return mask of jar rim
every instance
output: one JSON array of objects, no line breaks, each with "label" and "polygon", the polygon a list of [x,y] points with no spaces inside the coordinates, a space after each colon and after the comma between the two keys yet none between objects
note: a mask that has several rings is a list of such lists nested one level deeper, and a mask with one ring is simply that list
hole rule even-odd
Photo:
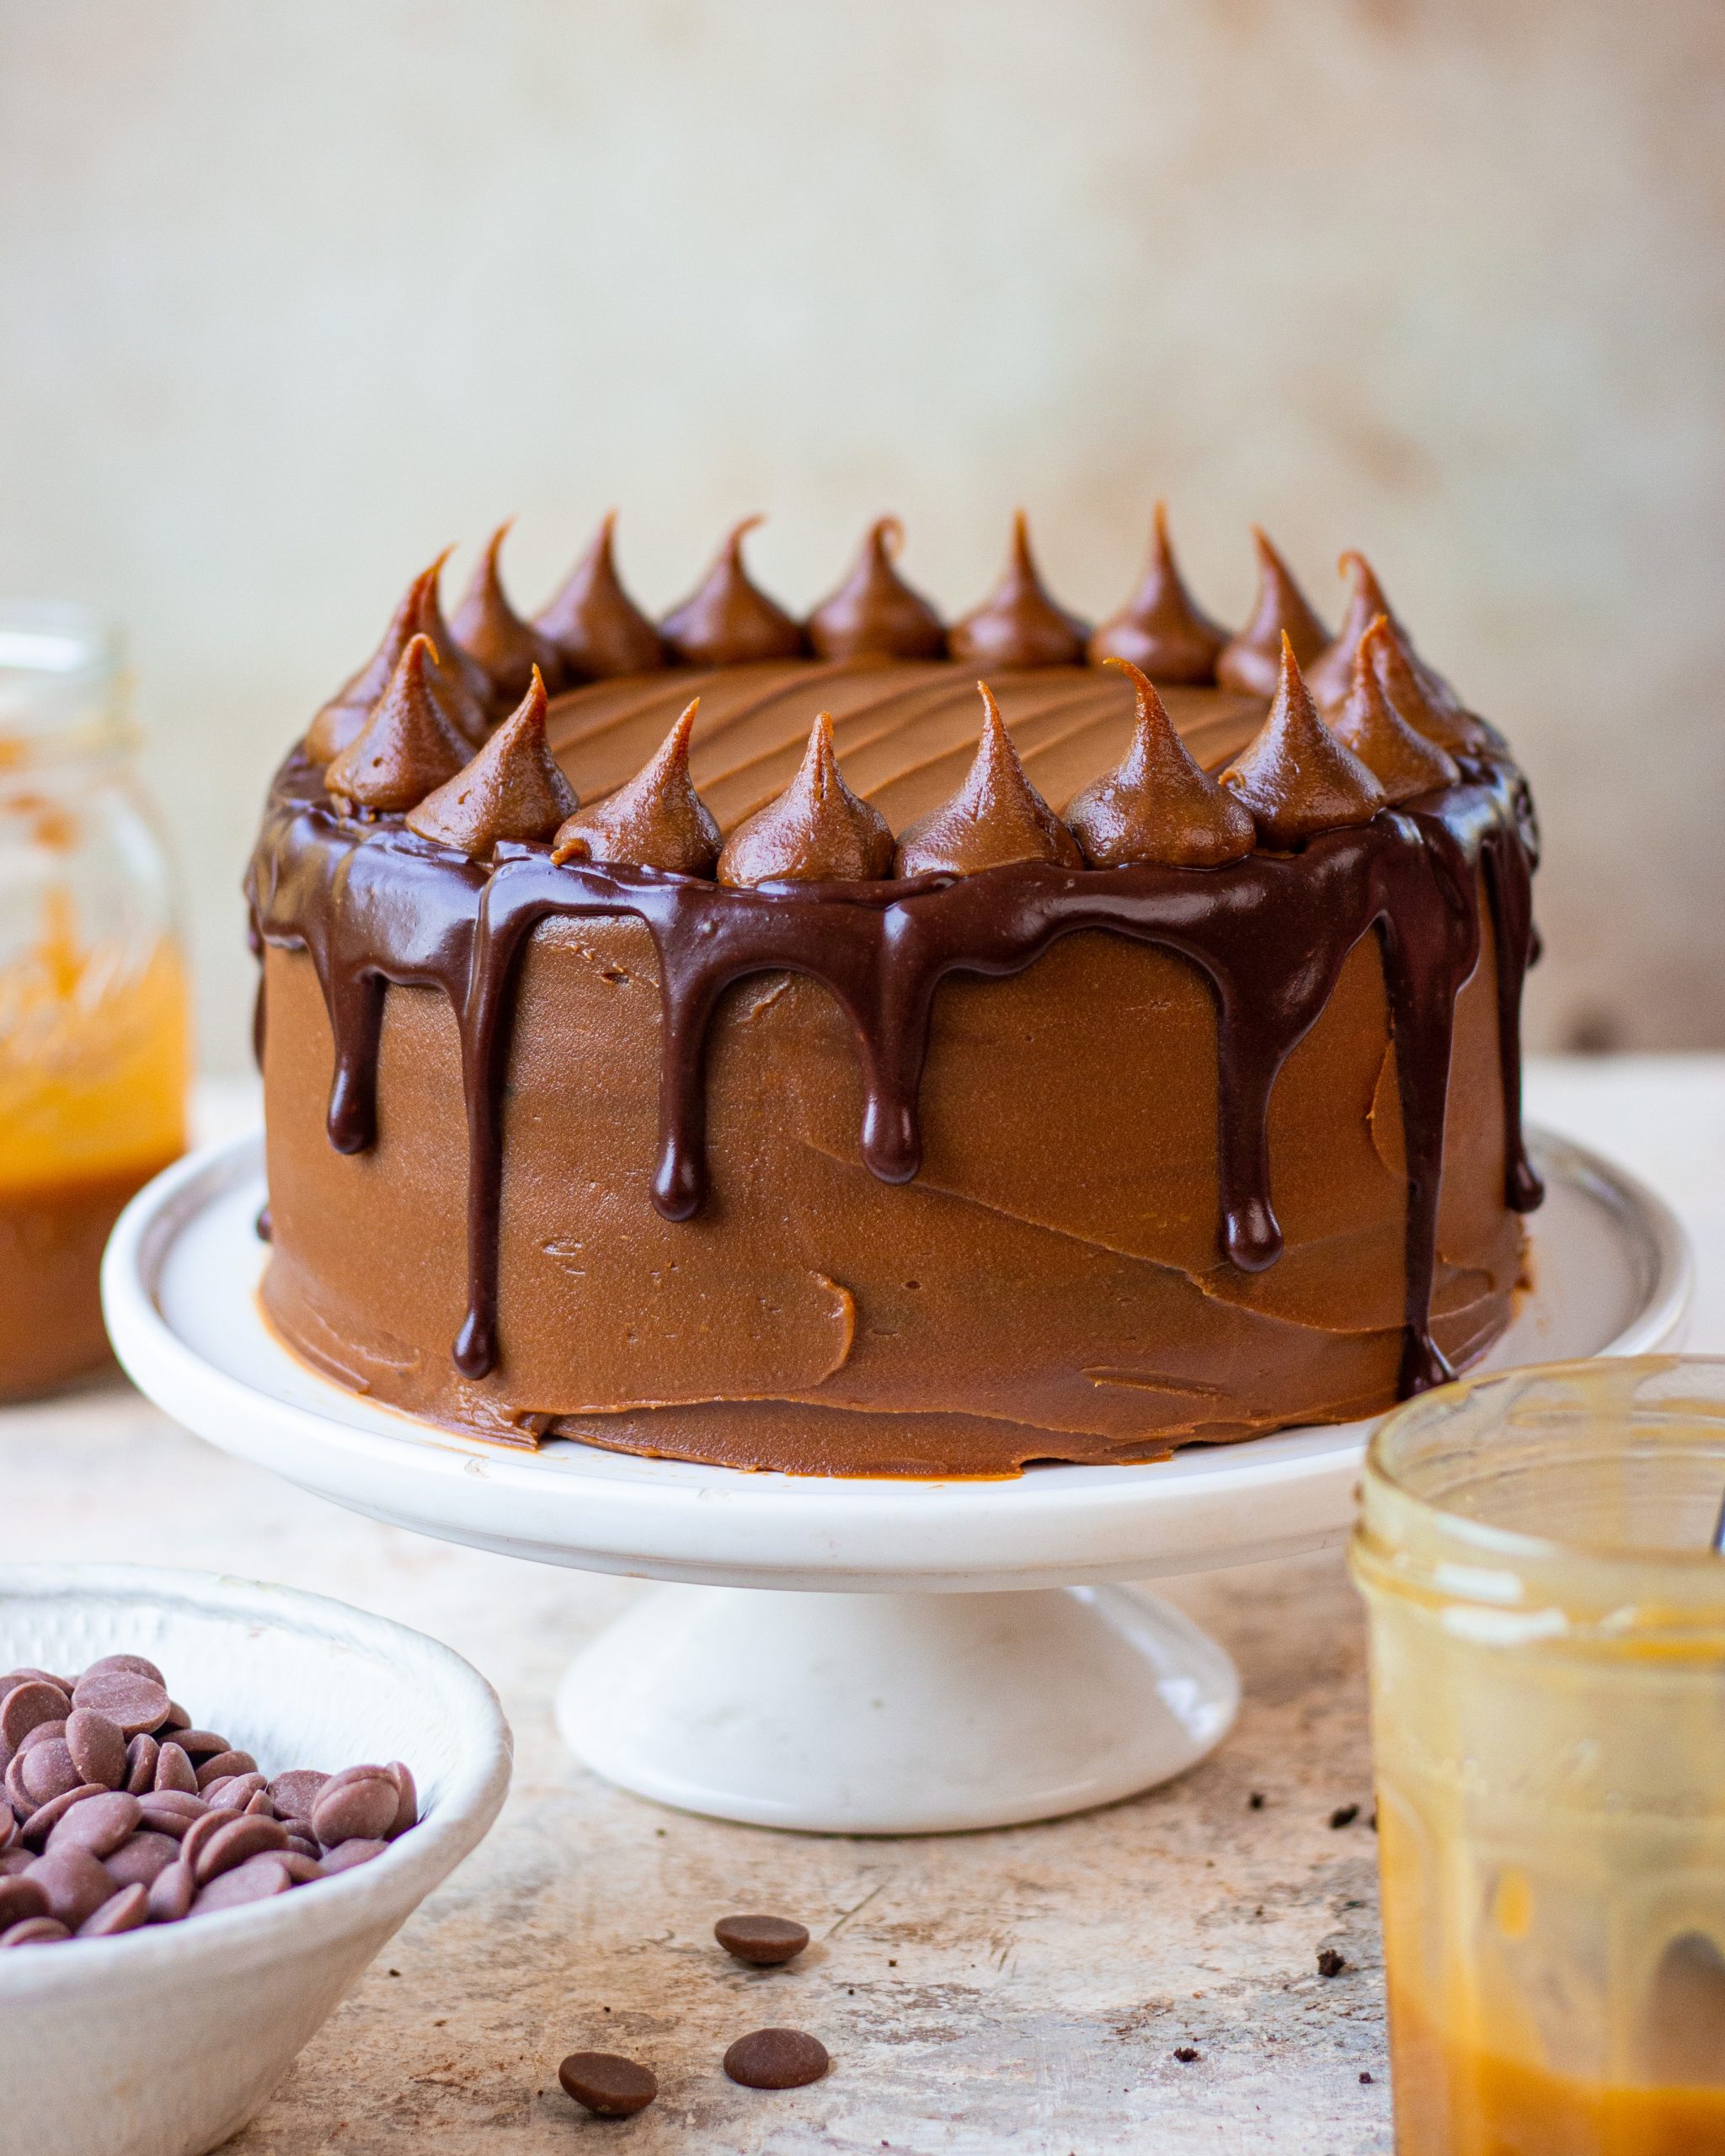
[{"label": "jar rim", "polygon": [[0,599],[0,769],[101,754],[131,745],[123,637],[117,622],[93,608],[70,601]]}]

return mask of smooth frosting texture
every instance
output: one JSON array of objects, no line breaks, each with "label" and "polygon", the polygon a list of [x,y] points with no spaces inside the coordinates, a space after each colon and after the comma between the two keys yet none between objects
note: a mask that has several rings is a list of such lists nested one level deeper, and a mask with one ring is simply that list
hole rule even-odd
[{"label": "smooth frosting texture", "polygon": [[1031,783],[1008,735],[995,695],[986,682],[978,681],[985,716],[975,753],[963,783],[948,800],[901,833],[895,870],[901,878],[933,873],[964,876],[1019,862],[1039,862],[1076,867],[1083,860],[1076,841]]},{"label": "smooth frosting texture", "polygon": [[1150,552],[1140,582],[1124,607],[1098,627],[1088,643],[1088,657],[1092,664],[1118,659],[1129,661],[1161,684],[1203,686],[1215,681],[1217,662],[1230,638],[1227,631],[1204,615],[1190,596],[1177,564],[1168,536],[1166,503],[1156,504]]},{"label": "smooth frosting texture", "polygon": [[1282,646],[1285,638],[1301,668],[1317,660],[1332,641],[1327,630],[1309,605],[1284,561],[1260,528],[1252,528],[1258,564],[1258,589],[1251,618],[1226,646],[1216,661],[1216,680],[1224,686],[1268,697],[1276,692],[1280,677]]},{"label": "smooth frosting texture", "polygon": [[614,553],[615,511],[606,514],[593,542],[547,606],[536,618],[535,626],[558,650],[570,681],[601,680],[650,671],[665,665],[668,657],[657,627],[628,595],[617,569]]},{"label": "smooth frosting texture", "polygon": [[387,685],[359,732],[329,764],[323,777],[331,796],[371,812],[399,812],[413,807],[462,767],[470,746],[451,727],[432,690],[436,653],[429,636],[416,632],[409,640]]},{"label": "smooth frosting texture", "polygon": [[1068,666],[1081,663],[1089,634],[1089,625],[1060,606],[1046,590],[1031,552],[1025,513],[1021,509],[1015,515],[1008,561],[1001,579],[985,603],[953,625],[948,633],[948,649],[954,661],[984,670]]},{"label": "smooth frosting texture", "polygon": [[1349,580],[1349,596],[1342,624],[1327,648],[1304,668],[1307,686],[1320,709],[1327,712],[1346,700],[1354,685],[1354,658],[1361,639],[1372,622],[1381,615],[1388,618],[1401,633],[1400,625],[1370,563],[1358,550],[1348,550],[1340,556],[1338,571]]},{"label": "smooth frosting texture", "polygon": [[482,669],[490,687],[489,715],[499,720],[513,710],[529,689],[536,665],[547,687],[553,691],[563,686],[563,665],[560,652],[550,640],[515,611],[502,585],[499,564],[499,549],[512,525],[508,520],[498,527],[483,550],[468,586],[449,626],[457,644]]},{"label": "smooth frosting texture", "polygon": [[499,843],[548,840],[578,806],[575,792],[549,753],[544,735],[547,699],[544,685],[536,669],[523,701],[467,765],[417,803],[406,816],[408,828],[422,838],[457,849],[473,859],[487,858]]},{"label": "smooth frosting texture", "polygon": [[874,880],[893,870],[893,832],[879,810],[857,796],[846,783],[835,755],[832,715],[824,710],[816,716],[798,771],[782,794],[743,824],[726,842],[717,862],[718,882],[729,885],[755,885],[771,881]]},{"label": "smooth frosting texture", "polygon": [[1110,660],[1133,684],[1136,698],[1135,722],[1130,746],[1114,770],[1080,792],[1066,806],[1063,818],[1092,867],[1114,867],[1149,862],[1172,866],[1214,867],[1251,852],[1257,841],[1253,819],[1243,804],[1201,770],[1182,740],[1148,675],[1126,659]]},{"label": "smooth frosting texture", "polygon": [[935,608],[900,577],[895,563],[903,539],[902,526],[895,517],[879,519],[872,527],[847,579],[809,616],[806,626],[809,644],[818,657],[836,661],[873,657],[909,660],[937,660],[946,654],[946,630]]},{"label": "smooth frosting texture", "polygon": [[555,834],[552,858],[559,863],[572,859],[641,867],[704,878],[714,873],[722,841],[718,826],[694,787],[689,767],[689,742],[700,704],[698,697],[688,702],[652,760],[637,776],[600,802],[573,814]]},{"label": "smooth frosting texture", "polygon": [[1446,684],[1418,663],[1391,622],[1386,634],[1373,644],[1373,665],[1380,683],[1394,709],[1412,727],[1447,750],[1466,754],[1489,744],[1492,737],[1486,728],[1457,703]]},{"label": "smooth frosting texture", "polygon": [[1377,648],[1392,636],[1387,616],[1379,614],[1359,640],[1354,656],[1352,686],[1343,705],[1328,719],[1333,734],[1375,776],[1392,806],[1456,783],[1461,776],[1457,764],[1444,749],[1409,726],[1388,701],[1375,670]]},{"label": "smooth frosting texture", "polygon": [[1277,693],[1263,726],[1250,745],[1221,775],[1221,785],[1231,788],[1250,811],[1260,834],[1271,846],[1287,848],[1324,832],[1367,823],[1385,804],[1385,792],[1372,773],[1323,723],[1300,673],[1290,640],[1284,636]]},{"label": "smooth frosting texture", "polygon": [[663,639],[673,655],[684,664],[722,666],[795,657],[805,648],[803,628],[784,609],[758,589],[749,578],[741,557],[743,539],[764,520],[756,515],[742,520],[729,532],[706,578],[693,594],[665,618],[660,626]]}]

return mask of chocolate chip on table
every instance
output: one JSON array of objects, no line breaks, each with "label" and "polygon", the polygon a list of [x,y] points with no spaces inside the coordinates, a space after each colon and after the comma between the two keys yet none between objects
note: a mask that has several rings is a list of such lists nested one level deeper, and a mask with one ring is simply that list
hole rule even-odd
[{"label": "chocolate chip on table", "polygon": [[740,1915],[722,1919],[714,1925],[714,1935],[720,1945],[736,1959],[756,1967],[778,1966],[791,1961],[805,1949],[810,1941],[808,1929],[793,1921],[769,1916]]},{"label": "chocolate chip on table", "polygon": [[579,2052],[564,2057],[558,2070],[559,2081],[567,2095],[597,2116],[617,2118],[634,2116],[653,2102],[658,2093],[657,2078],[648,2067],[622,2056],[596,2052]]},{"label": "chocolate chip on table", "polygon": [[1340,1830],[1353,1823],[1359,1817],[1360,1807],[1357,1803],[1348,1803],[1335,1809],[1329,1816],[1328,1825],[1332,1830]]},{"label": "chocolate chip on table", "polygon": [[1176,2061],[1183,2063],[1198,2063],[1202,2056],[1196,2048],[1188,2044],[1174,2047],[1172,2056]]},{"label": "chocolate chip on table", "polygon": [[816,2038],[803,2031],[788,2029],[763,2029],[739,2038],[725,2052],[723,2064],[727,2076],[743,2085],[766,2089],[782,2089],[808,2085],[824,2077],[830,2064],[827,2051]]}]

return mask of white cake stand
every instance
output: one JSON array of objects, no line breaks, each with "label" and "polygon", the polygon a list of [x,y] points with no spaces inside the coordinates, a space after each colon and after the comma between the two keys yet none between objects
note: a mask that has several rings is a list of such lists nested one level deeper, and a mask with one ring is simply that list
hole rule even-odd
[{"label": "white cake stand", "polygon": [[[1301,1430],[1142,1466],[1044,1467],[1012,1481],[922,1482],[787,1477],[638,1459],[559,1440],[529,1454],[453,1436],[337,1388],[293,1360],[261,1321],[254,1294],[265,1256],[253,1225],[264,1194],[259,1137],[208,1147],[163,1173],[133,1201],[116,1226],[104,1265],[105,1315],[120,1358],[146,1395],[195,1433],[314,1492],[392,1524],[531,1560],[684,1583],[644,1598],[578,1656],[558,1694],[558,1726],[586,1764],[625,1787],[674,1806],[756,1824],[842,1833],[934,1832],[1044,1818],[1124,1796],[1183,1771],[1220,1741],[1238,1708],[1238,1678],[1225,1652],[1168,1604],[1122,1584],[1311,1550],[1342,1539],[1370,1422]],[[1689,1299],[1690,1262],[1680,1226],[1653,1193],[1599,1157],[1546,1135],[1534,1146],[1550,1195],[1536,1221],[1536,1287],[1490,1358],[1493,1365],[1654,1349],[1673,1342]]]}]

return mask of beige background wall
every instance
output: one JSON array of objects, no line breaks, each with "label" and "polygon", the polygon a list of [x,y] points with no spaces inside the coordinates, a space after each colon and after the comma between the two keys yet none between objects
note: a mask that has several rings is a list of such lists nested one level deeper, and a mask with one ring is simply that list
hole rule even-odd
[{"label": "beige background wall", "polygon": [[1336,550],[1364,545],[1432,656],[1512,733],[1534,775],[1549,837],[1533,1027],[1544,1043],[1725,1042],[1725,8],[1711,0],[0,0],[0,590],[93,599],[133,624],[157,784],[186,860],[211,1056],[238,1063],[248,977],[236,887],[265,771],[318,701],[369,648],[405,579],[439,546],[519,510],[512,581],[535,601],[606,505],[622,504],[625,568],[649,602],[679,597],[734,513],[769,510],[755,559],[787,601],[815,597],[880,508],[906,516],[910,568],[954,609],[980,595],[1022,499],[1062,597],[1105,610],[1130,580],[1155,493],[1170,495],[1190,571],[1215,609],[1237,614],[1250,592],[1247,520],[1265,521],[1330,606]]}]

